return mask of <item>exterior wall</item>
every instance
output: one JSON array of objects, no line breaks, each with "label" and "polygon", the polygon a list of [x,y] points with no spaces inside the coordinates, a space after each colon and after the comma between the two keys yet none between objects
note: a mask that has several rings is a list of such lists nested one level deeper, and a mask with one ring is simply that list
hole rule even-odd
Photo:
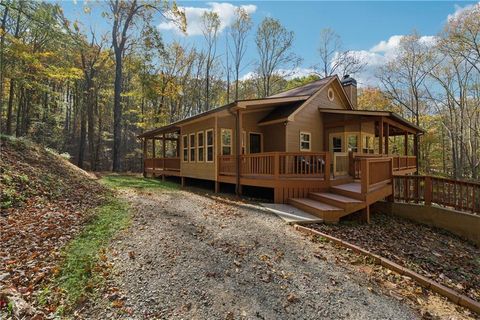
[{"label": "exterior wall", "polygon": [[384,202],[377,202],[374,207],[381,211],[399,216],[421,223],[447,230],[459,236],[467,239],[480,246],[480,233],[478,232],[480,229],[480,216],[461,212],[436,206],[427,206],[415,204]]},{"label": "exterior wall", "polygon": [[[291,152],[296,152],[300,151],[300,132],[311,132],[311,152],[319,152],[324,151],[323,122],[324,115],[318,111],[318,107],[334,109],[347,109],[348,102],[338,86],[333,83],[321,91],[317,96],[312,98],[294,117],[294,121],[292,121],[287,124],[286,141],[286,151]],[[330,88],[334,89],[334,100],[330,101],[328,97],[328,89]]]},{"label": "exterior wall", "polygon": [[[181,175],[186,177],[211,180],[215,180],[216,176],[216,170],[217,160],[215,156],[213,162],[206,162],[206,144],[204,144],[204,162],[197,162],[198,158],[198,148],[196,151],[195,158],[196,156],[195,162],[185,162],[183,158],[183,136],[186,134],[189,140],[189,133],[196,133],[200,131],[205,131],[209,129],[215,129],[215,117],[210,117],[210,118],[182,126],[180,138],[181,140],[180,147]],[[218,149],[216,145],[216,141],[214,141],[214,148]],[[197,136],[196,138],[196,146],[198,146]],[[190,148],[188,151],[190,161]]]},{"label": "exterior wall", "polygon": [[246,142],[245,140],[246,153],[249,153],[250,147],[249,143],[250,141],[249,137],[249,133],[262,133],[262,152],[285,151],[285,127],[283,123],[281,123],[263,126],[258,126],[258,122],[271,112],[273,108],[268,108],[262,111],[254,112],[249,112],[242,115],[242,129],[246,134]]}]

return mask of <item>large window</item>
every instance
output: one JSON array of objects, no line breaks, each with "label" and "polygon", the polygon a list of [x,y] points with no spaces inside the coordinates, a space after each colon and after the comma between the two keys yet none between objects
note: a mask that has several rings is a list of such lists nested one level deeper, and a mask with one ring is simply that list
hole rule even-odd
[{"label": "large window", "polygon": [[183,135],[182,147],[183,149],[183,161],[186,162],[188,161],[188,137],[187,135]]},{"label": "large window", "polygon": [[355,134],[351,134],[353,135],[348,135],[348,141],[347,139],[348,147],[348,151],[357,152],[358,152],[358,136]]},{"label": "large window", "polygon": [[204,160],[204,145],[205,141],[204,137],[204,133],[205,132],[201,131],[197,133],[197,158],[198,162],[203,162]]},{"label": "large window", "polygon": [[305,132],[300,132],[300,151],[311,151],[311,133]]},{"label": "large window", "polygon": [[189,146],[190,150],[190,162],[195,162],[195,133],[191,133],[190,136],[190,142]]},{"label": "large window", "polygon": [[221,129],[221,145],[222,155],[231,155],[232,153],[232,130],[230,129]]},{"label": "large window", "polygon": [[213,129],[211,129],[206,131],[206,152],[206,161],[209,162],[213,162],[214,160],[214,133]]}]

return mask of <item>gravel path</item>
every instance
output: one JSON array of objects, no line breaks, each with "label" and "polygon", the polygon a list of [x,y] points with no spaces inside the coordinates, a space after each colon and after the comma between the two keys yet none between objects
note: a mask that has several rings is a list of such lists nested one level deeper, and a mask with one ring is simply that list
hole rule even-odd
[{"label": "gravel path", "polygon": [[419,314],[395,298],[381,294],[366,278],[334,262],[335,249],[329,246],[317,245],[299,234],[275,216],[246,203],[213,196],[196,194],[188,191],[155,191],[124,191],[121,195],[130,202],[134,211],[133,225],[112,244],[111,254],[115,275],[112,281],[119,287],[119,293],[115,293],[113,299],[120,295],[122,308],[111,308],[112,297],[104,297],[94,306],[84,312],[84,317],[107,318],[115,317],[137,319],[152,318],[167,319],[308,319],[331,318],[354,319],[419,319]]}]

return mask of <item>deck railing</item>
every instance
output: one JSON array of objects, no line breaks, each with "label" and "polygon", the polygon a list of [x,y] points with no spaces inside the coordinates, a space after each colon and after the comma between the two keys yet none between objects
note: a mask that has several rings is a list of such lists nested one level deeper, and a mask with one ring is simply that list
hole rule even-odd
[{"label": "deck railing", "polygon": [[375,158],[388,157],[393,159],[393,172],[399,172],[405,170],[409,170],[416,169],[416,164],[417,160],[416,156],[407,156],[391,154],[372,154],[356,153],[350,152],[349,157],[350,161],[349,162],[350,167],[349,171],[352,176],[356,179],[360,179],[361,173],[361,160],[365,158]]},{"label": "deck railing", "polygon": [[436,204],[442,206],[473,213],[480,214],[480,183],[470,182],[438,177],[426,176],[394,176],[394,198],[396,201],[407,202],[422,203],[426,205]]},{"label": "deck railing", "polygon": [[393,174],[393,162],[392,158],[381,157],[383,158],[362,158],[360,162],[361,172],[360,176],[361,182],[361,192],[365,194],[375,187],[375,186],[392,182]]},{"label": "deck railing", "polygon": [[[329,179],[329,157],[327,152],[313,153],[266,152],[268,153],[262,153],[243,155],[240,156],[240,175],[251,177],[280,177],[284,178],[303,177],[315,177]],[[237,157],[229,155],[227,156],[219,156],[218,161],[219,175],[236,175],[236,165]]]},{"label": "deck railing", "polygon": [[144,159],[144,167],[150,169],[156,170],[173,171],[179,171],[180,169],[180,158],[176,157],[174,158],[150,158]]}]

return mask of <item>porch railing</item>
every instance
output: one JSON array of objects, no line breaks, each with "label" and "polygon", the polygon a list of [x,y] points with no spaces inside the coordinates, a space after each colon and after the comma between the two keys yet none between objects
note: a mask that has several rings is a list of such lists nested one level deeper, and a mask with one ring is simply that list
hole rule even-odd
[{"label": "porch railing", "polygon": [[476,214],[480,214],[480,183],[470,182],[446,178],[418,175],[413,176],[394,176],[394,198],[396,201],[407,202],[422,203],[426,205],[436,204],[441,206],[448,207],[458,210],[469,212]]},{"label": "porch railing", "polygon": [[361,191],[363,194],[367,193],[376,186],[392,182],[393,174],[393,159],[391,158],[381,157],[383,158],[362,158],[360,162],[361,172],[360,178],[361,180]]},{"label": "porch railing", "polygon": [[408,156],[389,154],[373,154],[355,153],[351,152],[349,155],[349,173],[356,179],[360,179],[361,173],[361,160],[365,158],[378,158],[387,157],[392,158],[393,162],[392,163],[394,173],[406,170],[416,169],[416,164],[417,160],[416,156]]},{"label": "porch railing", "polygon": [[[324,152],[316,153],[299,153],[277,152],[269,152],[267,153],[249,154],[240,156],[240,172],[241,176],[246,176],[253,177],[257,176],[262,177],[281,177],[285,178],[294,177],[317,177],[329,179],[329,164],[330,162],[328,153]],[[219,175],[236,175],[236,162],[238,157],[229,155],[227,156],[219,156],[218,161]]]},{"label": "porch railing", "polygon": [[174,158],[150,158],[144,159],[144,167],[147,169],[159,170],[172,171],[179,171],[180,169],[180,160],[179,156]]}]

